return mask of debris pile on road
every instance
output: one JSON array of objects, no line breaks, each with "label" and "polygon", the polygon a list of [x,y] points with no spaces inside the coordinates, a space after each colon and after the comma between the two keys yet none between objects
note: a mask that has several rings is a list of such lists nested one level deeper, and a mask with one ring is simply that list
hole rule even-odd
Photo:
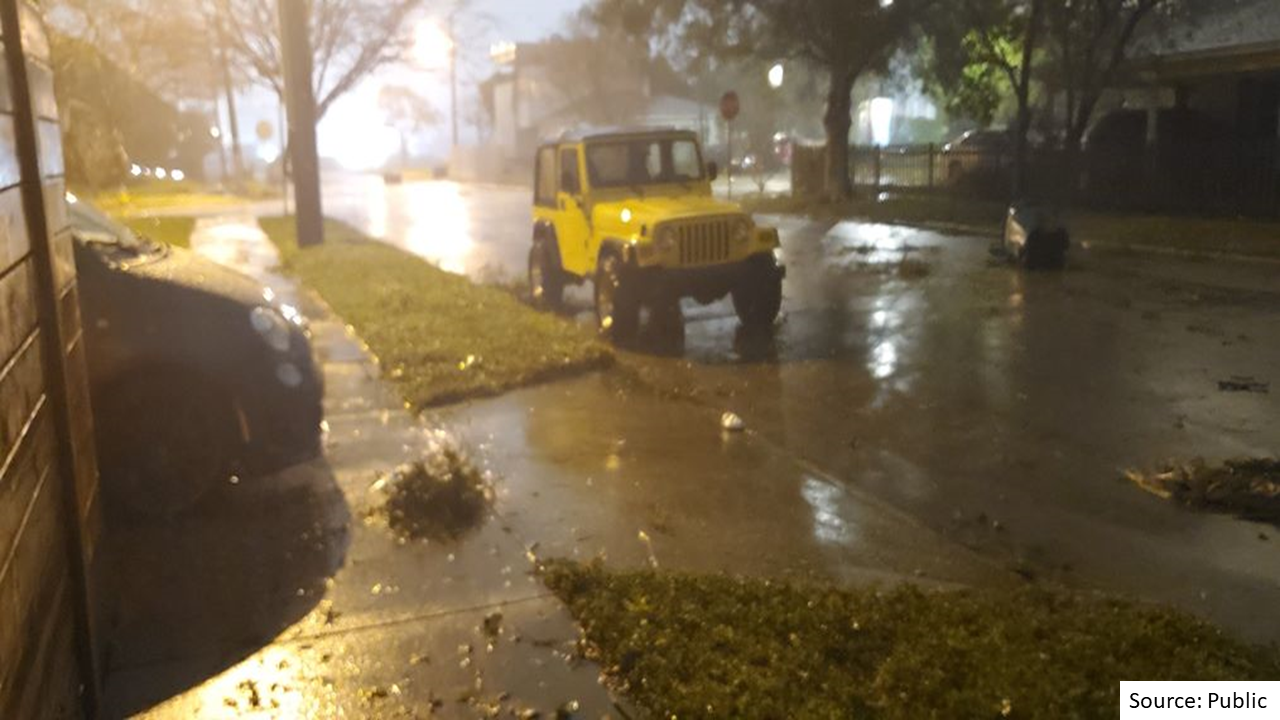
[{"label": "debris pile on road", "polygon": [[385,493],[385,500],[376,512],[383,515],[391,529],[402,538],[410,540],[453,540],[482,523],[493,501],[493,490],[489,479],[466,457],[465,453],[443,438],[422,460],[399,467],[389,476],[379,481],[379,490]]},{"label": "debris pile on road", "polygon": [[1252,377],[1245,377],[1237,376],[1227,380],[1218,381],[1219,391],[1226,392],[1255,393],[1258,394],[1268,394],[1270,389],[1270,384],[1266,382],[1262,382],[1257,380]]},{"label": "debris pile on road", "polygon": [[1246,519],[1280,523],[1280,460],[1268,459],[1233,460],[1218,466],[1210,466],[1200,458],[1189,462],[1171,463],[1153,474],[1130,470],[1126,475],[1130,480],[1147,491],[1193,509],[1233,514]]}]

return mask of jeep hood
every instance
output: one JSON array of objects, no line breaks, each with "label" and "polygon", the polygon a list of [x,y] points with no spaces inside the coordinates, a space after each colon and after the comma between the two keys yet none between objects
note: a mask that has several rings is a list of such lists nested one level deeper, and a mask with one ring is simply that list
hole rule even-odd
[{"label": "jeep hood", "polygon": [[629,198],[625,200],[602,202],[595,205],[593,217],[596,221],[611,224],[619,222],[624,210],[630,210],[634,223],[652,225],[662,222],[700,216],[744,215],[743,211],[739,205],[709,196],[695,195],[668,197]]}]

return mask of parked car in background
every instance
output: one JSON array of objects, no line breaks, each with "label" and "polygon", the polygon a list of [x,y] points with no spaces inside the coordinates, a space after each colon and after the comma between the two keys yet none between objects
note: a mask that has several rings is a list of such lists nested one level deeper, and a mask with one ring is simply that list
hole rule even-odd
[{"label": "parked car in background", "polygon": [[106,502],[150,513],[170,514],[192,506],[214,486],[237,473],[266,474],[315,457],[320,453],[323,389],[304,321],[295,309],[275,302],[272,292],[245,276],[186,251],[150,242],[80,201],[69,197],[90,381]]},{"label": "parked car in background", "polygon": [[1013,166],[1014,146],[1012,135],[1007,129],[996,129],[974,130],[965,133],[942,148],[942,166],[945,170],[945,182],[952,187],[982,186],[1000,181],[1007,177]]}]

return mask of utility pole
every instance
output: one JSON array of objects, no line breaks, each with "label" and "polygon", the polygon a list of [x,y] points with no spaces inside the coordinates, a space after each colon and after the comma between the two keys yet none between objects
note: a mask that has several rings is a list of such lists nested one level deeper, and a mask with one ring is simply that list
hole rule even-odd
[{"label": "utility pole", "polygon": [[323,217],[317,144],[317,109],[312,85],[313,61],[309,32],[308,0],[278,0],[280,20],[282,52],[284,59],[285,91],[288,121],[287,141],[295,186],[297,238],[299,247],[323,244]]}]

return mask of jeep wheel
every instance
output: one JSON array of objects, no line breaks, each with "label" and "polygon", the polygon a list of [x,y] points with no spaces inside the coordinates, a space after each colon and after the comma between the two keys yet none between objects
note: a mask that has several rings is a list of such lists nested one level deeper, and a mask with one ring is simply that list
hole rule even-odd
[{"label": "jeep wheel", "polygon": [[782,275],[773,258],[767,255],[757,255],[748,259],[740,280],[732,292],[733,305],[738,316],[743,325],[753,329],[772,325],[776,320],[780,311],[782,296]]},{"label": "jeep wheel", "polygon": [[561,308],[565,281],[563,271],[559,266],[551,247],[546,240],[540,238],[535,240],[529,254],[528,269],[528,282],[531,301],[535,308],[546,310],[555,310]]},{"label": "jeep wheel", "polygon": [[640,304],[633,280],[629,275],[621,257],[616,252],[607,252],[601,256],[594,284],[595,308],[600,332],[616,341],[629,339],[635,335],[639,327]]}]

